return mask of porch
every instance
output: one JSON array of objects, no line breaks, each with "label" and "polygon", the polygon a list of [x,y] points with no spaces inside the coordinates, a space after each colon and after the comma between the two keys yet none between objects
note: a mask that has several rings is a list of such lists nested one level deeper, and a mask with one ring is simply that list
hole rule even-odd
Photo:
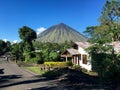
[{"label": "porch", "polygon": [[62,53],[61,56],[61,57],[65,58],[66,62],[68,62],[68,59],[69,57],[74,65],[79,65],[80,64],[80,60],[81,54],[75,49],[68,49]]}]

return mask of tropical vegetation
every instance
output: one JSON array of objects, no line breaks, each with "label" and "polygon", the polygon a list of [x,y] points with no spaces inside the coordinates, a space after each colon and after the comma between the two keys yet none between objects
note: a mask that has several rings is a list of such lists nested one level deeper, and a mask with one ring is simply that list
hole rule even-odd
[{"label": "tropical vegetation", "polygon": [[89,42],[93,44],[92,46],[87,49],[90,54],[92,58],[92,62],[93,70],[94,70],[99,73],[98,74],[101,82],[104,82],[105,80],[109,82],[110,80],[110,83],[113,83],[117,86],[115,87],[120,86],[117,84],[120,84],[120,78],[119,80],[120,74],[120,53],[115,53],[113,46],[110,44],[117,41],[120,41],[120,1],[118,0],[106,0],[106,2],[104,6],[103,7],[100,18],[99,19],[100,24],[97,26],[91,26],[87,27],[86,31],[85,32],[90,38]]}]

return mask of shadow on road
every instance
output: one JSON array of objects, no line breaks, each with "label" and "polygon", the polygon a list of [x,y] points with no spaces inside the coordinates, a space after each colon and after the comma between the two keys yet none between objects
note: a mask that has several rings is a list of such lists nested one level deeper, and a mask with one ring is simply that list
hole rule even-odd
[{"label": "shadow on road", "polygon": [[[29,80],[24,80],[13,82],[9,80],[14,79],[22,78],[22,76],[20,75],[9,75],[7,76],[2,76],[0,80],[1,84],[0,83],[0,88],[8,87],[18,85],[24,84],[28,84],[40,82],[45,81],[43,82],[48,81],[49,81],[49,80],[43,77],[41,77],[41,78],[37,76],[37,77],[30,78]],[[7,82],[8,84],[5,83]],[[8,82],[9,82],[10,83],[8,83]]]},{"label": "shadow on road", "polygon": [[0,84],[1,82],[0,86],[1,88],[1,84],[3,84],[7,82],[7,83],[12,79],[17,79],[22,77],[22,75],[4,75],[0,76]]},{"label": "shadow on road", "polygon": [[[30,90],[63,90],[65,90],[61,88],[61,89],[60,88],[58,89],[58,86],[49,86],[51,87],[48,86],[46,87],[42,87],[30,89]],[[64,89],[67,90],[69,89]]]},{"label": "shadow on road", "polygon": [[3,72],[4,69],[0,69],[0,74],[4,74],[4,70]]}]

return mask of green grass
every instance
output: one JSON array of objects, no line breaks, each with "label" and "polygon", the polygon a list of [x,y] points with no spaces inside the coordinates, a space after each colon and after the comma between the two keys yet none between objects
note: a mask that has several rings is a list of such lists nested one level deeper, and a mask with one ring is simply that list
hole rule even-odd
[{"label": "green grass", "polygon": [[36,66],[31,66],[33,67],[24,67],[27,69],[38,74],[42,74],[41,75],[45,73],[45,71],[44,70],[40,70],[40,67]]}]

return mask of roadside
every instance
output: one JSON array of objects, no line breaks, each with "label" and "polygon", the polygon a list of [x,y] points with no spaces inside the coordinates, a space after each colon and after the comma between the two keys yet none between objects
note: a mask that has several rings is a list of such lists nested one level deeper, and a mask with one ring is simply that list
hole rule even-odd
[{"label": "roadside", "polygon": [[[46,87],[51,86],[48,84],[55,81],[53,80],[47,80],[46,78],[42,77],[39,75],[32,72],[21,67],[17,67],[19,66],[12,62],[7,62],[2,58],[0,58],[0,68],[4,68],[4,74],[1,74],[0,77],[1,77],[0,80],[0,90],[26,90],[30,88]],[[57,85],[54,83],[54,85],[52,85],[53,86]]]},{"label": "roadside", "polygon": [[[0,83],[0,90],[33,90],[96,90],[100,89],[103,90],[107,90],[114,89],[106,85],[103,85],[102,88],[98,82],[99,79],[98,76],[95,76],[84,73],[78,67],[74,69],[68,68],[67,67],[61,68],[56,68],[52,70],[49,70],[42,74],[43,75],[37,74],[35,73],[29,70],[28,70],[21,66],[21,67],[12,62],[6,62],[5,60],[1,59],[0,60],[0,68],[4,68],[4,74],[1,74]],[[40,68],[38,65],[38,70],[39,72]]]}]

